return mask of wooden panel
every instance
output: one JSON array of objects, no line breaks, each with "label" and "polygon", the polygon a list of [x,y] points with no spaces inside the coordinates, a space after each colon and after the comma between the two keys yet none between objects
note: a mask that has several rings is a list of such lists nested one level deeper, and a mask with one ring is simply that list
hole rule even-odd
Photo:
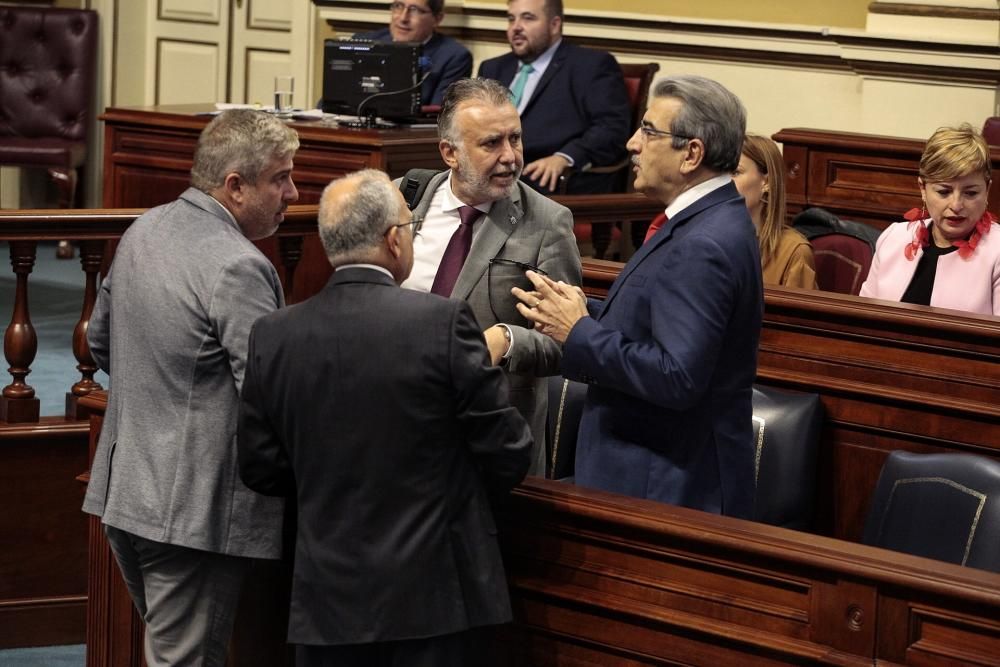
[{"label": "wooden panel", "polygon": [[291,4],[285,0],[246,0],[247,6],[247,22],[246,27],[250,29],[291,31],[292,13]]},{"label": "wooden panel", "polygon": [[[156,103],[184,104],[193,103],[202,103],[225,99],[225,85],[218,75],[226,54],[221,52],[219,44],[208,42],[188,41],[161,38],[157,40],[156,61],[156,86],[155,97]],[[200,72],[199,77],[191,77],[189,72]]]},{"label": "wooden panel", "polygon": [[86,518],[80,510],[84,488],[74,480],[86,467],[87,425],[44,416],[40,424],[28,426],[0,426],[0,507],[0,587],[0,648],[77,643],[83,642],[86,592]]},{"label": "wooden panel", "polygon": [[213,24],[219,24],[223,18],[222,12],[228,8],[228,3],[223,3],[223,0],[158,0],[158,6],[157,19],[164,20],[184,21]]},{"label": "wooden panel", "polygon": [[[901,220],[903,213],[921,204],[917,180],[920,159],[924,146],[924,141],[853,133],[794,128],[782,130],[772,137],[782,144],[785,163],[788,170],[789,216],[812,205],[822,207],[845,219],[864,222],[882,229],[890,223]],[[989,210],[1000,210],[1000,147],[991,147],[993,182],[989,202]]]},{"label": "wooden panel", "polygon": [[252,48],[245,51],[242,58],[245,63],[245,74],[244,84],[247,92],[244,99],[239,101],[246,103],[258,103],[264,105],[273,105],[274,79],[278,76],[288,75],[292,70],[290,53],[286,51],[278,51]]},{"label": "wooden panel", "polygon": [[502,634],[501,664],[565,665],[650,664],[872,664],[876,656],[902,664],[956,664],[995,655],[1000,597],[1000,576],[777,528],[533,478],[518,488],[500,514],[500,530],[515,608],[515,628]]}]

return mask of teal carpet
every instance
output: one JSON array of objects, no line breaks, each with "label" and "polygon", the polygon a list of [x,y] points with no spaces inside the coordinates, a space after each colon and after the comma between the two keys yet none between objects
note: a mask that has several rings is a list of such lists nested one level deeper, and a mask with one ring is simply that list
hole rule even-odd
[{"label": "teal carpet", "polygon": [[85,663],[85,647],[81,645],[74,645],[70,646],[58,646],[0,651],[0,667],[83,667]]}]

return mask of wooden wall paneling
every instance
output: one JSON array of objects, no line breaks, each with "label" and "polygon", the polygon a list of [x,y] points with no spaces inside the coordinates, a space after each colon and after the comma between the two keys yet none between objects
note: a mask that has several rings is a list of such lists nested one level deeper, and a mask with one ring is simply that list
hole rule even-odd
[{"label": "wooden wall paneling", "polygon": [[[225,56],[221,51],[223,45],[218,43],[170,38],[158,38],[156,42],[155,89],[154,103],[188,104],[225,99],[225,83],[218,75],[224,62]],[[199,76],[191,77],[190,72],[200,72]]]},{"label": "wooden wall paneling", "polygon": [[0,587],[0,648],[81,643],[84,639],[84,626],[87,580],[86,519],[81,510],[84,489],[73,479],[86,468],[87,424],[54,417],[42,417],[38,424],[15,426],[0,425],[0,507]]}]

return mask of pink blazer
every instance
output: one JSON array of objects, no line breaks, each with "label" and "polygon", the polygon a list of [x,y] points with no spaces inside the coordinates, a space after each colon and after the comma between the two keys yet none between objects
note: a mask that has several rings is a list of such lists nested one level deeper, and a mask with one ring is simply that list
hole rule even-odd
[{"label": "pink blazer", "polygon": [[[973,254],[964,260],[956,251],[939,258],[930,304],[932,306],[1000,316],[1000,225],[994,224],[980,240]],[[930,224],[930,219],[917,222],[901,222],[890,225],[879,237],[869,273],[860,290],[860,295],[884,300],[899,301],[914,275],[922,251],[918,251],[912,261],[905,258],[904,247],[913,240],[913,224]]]}]

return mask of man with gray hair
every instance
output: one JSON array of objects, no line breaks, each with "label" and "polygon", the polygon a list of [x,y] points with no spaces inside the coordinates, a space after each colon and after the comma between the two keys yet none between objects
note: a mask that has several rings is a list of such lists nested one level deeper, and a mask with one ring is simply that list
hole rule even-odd
[{"label": "man with gray hair", "polygon": [[545,475],[546,376],[559,374],[560,346],[531,328],[531,323],[518,313],[511,289],[516,286],[530,287],[523,270],[533,267],[558,280],[576,283],[581,280],[581,265],[570,210],[535,192],[518,178],[524,165],[521,123],[506,87],[491,79],[461,79],[448,88],[438,120],[440,154],[449,170],[432,177],[413,209],[416,217],[422,219],[414,245],[414,270],[402,287],[432,292],[468,301],[484,333],[493,361],[504,369],[511,384],[511,400],[532,427],[535,446],[530,474]]},{"label": "man with gray hair", "polygon": [[580,427],[575,476],[578,484],[744,518],[752,516],[755,487],[751,400],[763,306],[761,268],[754,228],[730,175],[738,165],[745,128],[745,110],[737,98],[717,82],[697,76],[680,76],[659,80],[641,126],[628,142],[636,174],[635,188],[665,203],[668,223],[651,231],[643,245],[623,268],[603,302],[587,301],[579,290],[529,272],[535,291],[517,290],[520,311],[544,333],[563,343],[563,375],[590,384]]},{"label": "man with gray hair", "polygon": [[147,666],[224,665],[243,578],[252,558],[277,559],[281,556],[282,501],[255,494],[237,479],[236,422],[250,327],[258,317],[283,305],[282,290],[274,267],[251,241],[272,235],[298,194],[291,176],[298,138],[294,130],[262,111],[225,111],[207,125],[198,140],[189,188],[175,201],[146,211],[124,233],[109,272],[100,289],[87,335],[92,355],[111,380],[109,403],[83,507],[84,511],[99,516],[131,596],[146,625],[144,649]]},{"label": "man with gray hair", "polygon": [[511,610],[488,494],[506,492],[522,479],[528,467],[531,438],[526,422],[508,402],[507,382],[491,361],[483,336],[467,302],[398,288],[413,266],[413,221],[400,192],[381,171],[365,170],[334,181],[323,192],[319,216],[320,237],[335,271],[325,288],[311,299],[260,319],[252,330],[239,427],[240,472],[245,483],[261,493],[297,497],[298,519],[288,640],[297,646],[297,665],[460,667],[483,663],[482,648],[475,645],[474,628],[510,621]]}]

